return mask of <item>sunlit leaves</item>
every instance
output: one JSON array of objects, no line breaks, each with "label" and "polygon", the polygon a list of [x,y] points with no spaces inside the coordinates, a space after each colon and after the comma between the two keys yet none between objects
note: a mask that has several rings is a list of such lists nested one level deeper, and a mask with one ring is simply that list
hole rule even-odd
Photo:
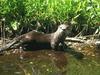
[{"label": "sunlit leaves", "polygon": [[20,23],[19,23],[16,21],[12,22],[11,21],[11,25],[14,30],[17,30]]},{"label": "sunlit leaves", "polygon": [[[0,16],[1,16],[5,17],[8,23],[8,24],[12,24],[12,22],[17,21],[15,22],[19,22],[23,23],[21,25],[27,24],[32,25],[28,23],[30,23],[35,20],[36,21],[45,21],[49,20],[49,24],[52,20],[52,22],[58,22],[62,23],[69,20],[69,19],[73,21],[73,22],[78,25],[76,26],[86,24],[90,26],[93,25],[94,25],[98,23],[99,25],[100,19],[100,1],[98,0],[0,0]],[[15,27],[14,27],[15,29],[17,28]]]}]

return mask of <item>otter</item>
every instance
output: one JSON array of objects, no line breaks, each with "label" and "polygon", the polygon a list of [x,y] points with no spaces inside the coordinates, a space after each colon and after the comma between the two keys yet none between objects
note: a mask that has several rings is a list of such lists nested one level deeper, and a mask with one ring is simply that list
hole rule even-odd
[{"label": "otter", "polygon": [[64,41],[67,35],[69,34],[70,26],[65,24],[60,24],[62,25],[59,25],[57,30],[55,32],[47,34],[45,33],[39,32],[35,30],[33,30],[25,34],[18,36],[20,37],[14,38],[14,40],[13,41],[9,43],[5,46],[0,49],[0,51],[10,50],[11,49],[15,49],[21,47],[24,49],[28,49],[26,50],[31,49],[35,49],[33,50],[38,49],[45,49],[49,48],[55,50],[57,50],[60,43],[63,44],[64,44]]}]

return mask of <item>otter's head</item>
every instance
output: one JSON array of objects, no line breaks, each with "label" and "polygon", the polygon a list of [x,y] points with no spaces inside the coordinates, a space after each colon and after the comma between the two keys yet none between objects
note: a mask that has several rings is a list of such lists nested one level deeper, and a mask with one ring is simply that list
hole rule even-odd
[{"label": "otter's head", "polygon": [[68,28],[69,31],[69,25],[61,24],[60,26],[59,24],[57,31],[61,32],[65,32]]}]

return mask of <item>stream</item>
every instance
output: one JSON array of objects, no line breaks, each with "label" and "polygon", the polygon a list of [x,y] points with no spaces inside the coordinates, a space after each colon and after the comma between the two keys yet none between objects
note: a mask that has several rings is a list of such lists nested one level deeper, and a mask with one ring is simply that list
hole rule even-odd
[{"label": "stream", "polygon": [[41,50],[37,51],[25,51],[20,53],[16,52],[8,53],[4,55],[0,55],[0,75],[100,75],[100,61],[99,57],[85,57],[82,59],[77,59],[72,55],[66,52],[59,51],[47,50]]}]

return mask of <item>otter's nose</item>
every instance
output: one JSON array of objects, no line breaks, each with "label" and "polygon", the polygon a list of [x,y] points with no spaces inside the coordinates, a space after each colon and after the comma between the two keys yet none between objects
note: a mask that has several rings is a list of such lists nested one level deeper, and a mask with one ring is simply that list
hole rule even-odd
[{"label": "otter's nose", "polygon": [[62,29],[64,31],[67,29]]}]

